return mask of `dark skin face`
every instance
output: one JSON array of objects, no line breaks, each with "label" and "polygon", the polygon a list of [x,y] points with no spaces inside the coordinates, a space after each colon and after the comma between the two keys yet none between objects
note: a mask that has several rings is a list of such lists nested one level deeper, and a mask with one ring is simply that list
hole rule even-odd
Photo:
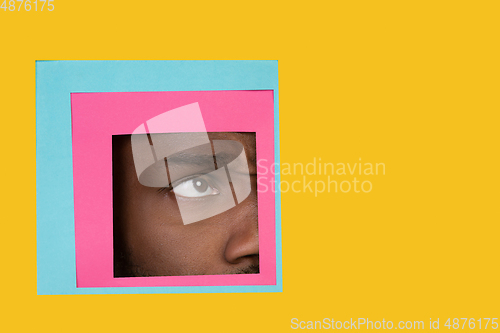
[{"label": "dark skin face", "polygon": [[[233,140],[241,143],[245,150],[250,175],[251,191],[249,196],[234,207],[220,214],[189,224],[184,225],[179,209],[177,200],[184,200],[183,204],[194,209],[215,204],[223,193],[195,198],[176,196],[171,187],[158,188],[141,185],[136,174],[132,152],[130,136],[113,136],[113,176],[115,277],[132,276],[169,276],[259,273],[259,255],[257,209],[257,193],[255,133],[209,133],[209,140]],[[217,184],[210,183],[213,193],[218,193]],[[183,179],[178,179],[176,184],[182,184]]]}]

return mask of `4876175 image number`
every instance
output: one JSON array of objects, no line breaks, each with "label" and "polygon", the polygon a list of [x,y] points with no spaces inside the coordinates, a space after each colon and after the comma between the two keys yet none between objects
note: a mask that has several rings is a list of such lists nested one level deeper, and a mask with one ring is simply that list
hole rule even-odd
[{"label": "4876175 image number", "polygon": [[467,328],[472,329],[487,329],[489,328],[494,329],[498,329],[499,326],[497,322],[498,318],[480,318],[476,319],[472,318],[448,318],[444,326],[450,329],[463,329]]},{"label": "4876175 image number", "polygon": [[27,0],[4,0],[1,5],[0,9],[12,11],[21,11],[21,9],[25,11],[31,11],[32,9],[35,11],[42,11],[45,9],[52,12],[55,8],[53,2],[55,0],[33,0],[35,1]]}]

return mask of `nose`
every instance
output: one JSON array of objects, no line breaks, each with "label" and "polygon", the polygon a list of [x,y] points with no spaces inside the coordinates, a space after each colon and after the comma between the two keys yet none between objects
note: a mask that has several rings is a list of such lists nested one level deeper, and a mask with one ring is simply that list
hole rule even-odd
[{"label": "nose", "polygon": [[240,264],[245,263],[251,265],[258,266],[259,253],[258,232],[257,228],[254,230],[243,233],[233,234],[227,244],[225,251],[225,257],[226,261],[232,264]]},{"label": "nose", "polygon": [[257,198],[256,191],[253,190],[249,197],[237,206],[239,212],[234,218],[232,229],[225,248],[224,254],[225,258],[228,263],[240,266],[259,266],[259,242],[258,231],[257,208]]}]

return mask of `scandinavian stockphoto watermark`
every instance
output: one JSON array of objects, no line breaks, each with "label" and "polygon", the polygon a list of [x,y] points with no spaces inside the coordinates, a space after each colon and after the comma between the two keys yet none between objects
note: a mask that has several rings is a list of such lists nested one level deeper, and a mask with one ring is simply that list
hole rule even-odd
[{"label": "scandinavian stockphoto watermark", "polygon": [[[145,187],[166,189],[174,194],[184,225],[191,224],[220,214],[244,202],[256,187],[259,192],[274,192],[313,193],[315,197],[323,193],[370,193],[373,189],[373,177],[386,175],[385,163],[364,162],[361,158],[354,162],[340,163],[326,162],[318,157],[307,163],[273,163],[265,159],[258,159],[255,166],[255,149],[237,140],[210,137],[205,125],[199,103],[192,103],[159,114],[138,124],[131,136],[131,142],[134,165],[138,182]],[[252,185],[250,170],[254,176],[256,168],[257,186]],[[212,204],[199,204],[201,199]]]},{"label": "scandinavian stockphoto watermark", "polygon": [[[265,192],[270,191],[275,192],[278,190],[283,193],[291,192],[296,193],[313,193],[315,197],[324,193],[370,193],[373,189],[373,177],[382,176],[386,176],[386,167],[385,163],[377,162],[364,162],[361,157],[355,162],[349,162],[345,163],[341,162],[335,163],[322,161],[322,158],[313,158],[313,161],[306,163],[271,163],[266,159],[258,159],[257,166],[259,192]],[[281,179],[278,184],[274,176],[281,175]]]}]

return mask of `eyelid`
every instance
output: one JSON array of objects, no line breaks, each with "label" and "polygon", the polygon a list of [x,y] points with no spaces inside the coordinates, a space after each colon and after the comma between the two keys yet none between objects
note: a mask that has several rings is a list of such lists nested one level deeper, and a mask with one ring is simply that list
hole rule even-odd
[{"label": "eyelid", "polygon": [[187,181],[197,178],[202,178],[206,180],[208,182],[210,182],[210,179],[205,179],[209,177],[205,177],[204,178],[205,174],[196,174],[188,176],[187,176],[177,180],[171,182],[168,188],[171,189],[172,189],[181,184]]},{"label": "eyelid", "polygon": [[169,185],[158,189],[158,193],[159,191],[160,193],[164,191],[172,192],[175,187],[183,183],[192,179],[199,178],[201,177],[210,183],[210,180],[203,178],[204,174],[196,174],[188,176],[187,176],[174,181],[171,181]]},{"label": "eyelid", "polygon": [[183,183],[184,182],[189,181],[189,180],[203,176],[204,175],[200,175],[194,174],[196,175],[190,175],[174,181],[172,181],[166,186],[159,189],[158,188],[158,192],[162,192],[167,191],[171,192],[175,187]]}]

